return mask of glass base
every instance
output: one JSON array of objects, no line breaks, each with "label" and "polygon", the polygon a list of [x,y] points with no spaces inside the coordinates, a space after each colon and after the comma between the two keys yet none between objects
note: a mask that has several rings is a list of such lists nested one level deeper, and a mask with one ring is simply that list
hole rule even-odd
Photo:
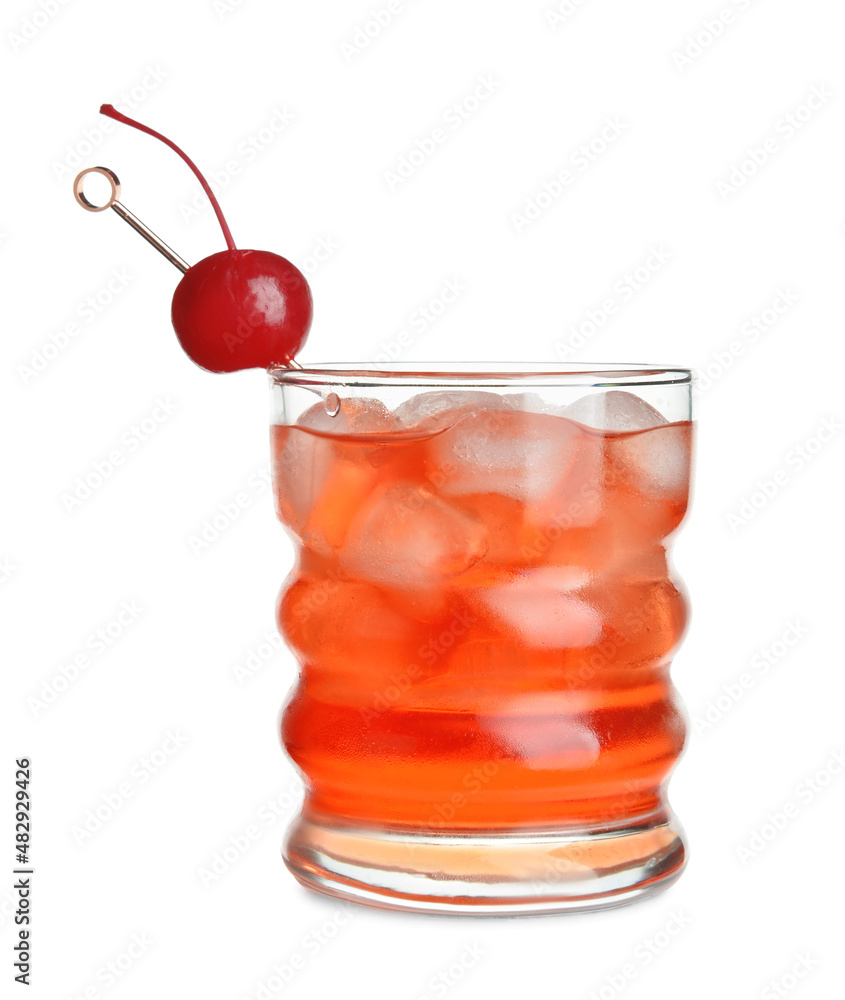
[{"label": "glass base", "polygon": [[409,833],[329,825],[300,817],[289,831],[283,852],[286,865],[303,886],[329,895],[382,908],[441,914],[499,915],[588,910],[625,904],[665,889],[680,876],[686,860],[683,832],[673,815],[664,813],[622,828],[532,833]]}]

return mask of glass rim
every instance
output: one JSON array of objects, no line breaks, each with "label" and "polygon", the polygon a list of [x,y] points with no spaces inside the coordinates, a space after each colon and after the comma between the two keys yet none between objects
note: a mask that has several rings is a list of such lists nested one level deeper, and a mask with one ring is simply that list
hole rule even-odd
[{"label": "glass rim", "polygon": [[554,362],[431,362],[407,361],[383,365],[372,362],[345,362],[309,363],[299,367],[274,366],[268,369],[268,374],[274,384],[299,386],[338,385],[359,387],[396,385],[430,387],[470,383],[475,386],[546,385],[606,388],[610,386],[691,385],[694,373],[688,368],[675,366],[617,363],[565,364]]}]

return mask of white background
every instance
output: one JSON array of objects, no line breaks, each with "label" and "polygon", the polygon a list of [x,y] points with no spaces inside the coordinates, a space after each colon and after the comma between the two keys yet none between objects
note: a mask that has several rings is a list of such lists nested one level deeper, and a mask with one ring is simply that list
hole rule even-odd
[{"label": "white background", "polygon": [[[842,442],[840,381],[845,243],[843,16],[835,0],[729,2],[719,30],[719,0],[583,0],[579,3],[403,0],[383,29],[369,18],[387,2],[345,2],[13,0],[3,6],[2,406],[2,612],[4,644],[2,870],[12,872],[13,757],[34,760],[34,996],[41,997],[423,997],[737,997],[833,997],[840,983],[842,778],[841,521]],[[222,203],[239,246],[276,250],[308,268],[316,304],[315,327],[299,360],[365,360],[396,348],[405,359],[556,360],[677,363],[710,371],[697,400],[698,442],[695,505],[676,545],[676,564],[690,591],[695,617],[673,673],[693,719],[688,750],[672,781],[672,802],[690,836],[691,864],[677,886],[648,902],[596,914],[501,920],[397,915],[338,904],[300,889],[278,858],[282,831],[295,809],[295,777],[277,743],[275,715],[296,670],[286,651],[259,660],[292,550],[273,516],[267,487],[266,379],[259,371],[212,377],[182,356],[168,319],[177,272],[112,214],[83,214],[70,195],[76,169],[101,162],[119,173],[125,203],[191,262],[224,247],[211,210],[190,207],[197,188],[185,165],[156,141],[97,116],[106,100],[169,134],[222,183]],[[201,872],[253,823],[262,835],[220,878],[204,886]],[[189,541],[240,493],[249,502],[214,542],[196,553]],[[88,641],[128,600],[143,610],[99,656]],[[124,460],[111,477],[69,511],[67,499],[115,448]],[[447,137],[401,184],[387,176],[439,125]],[[78,836],[87,814],[128,781],[131,794],[93,836]],[[11,984],[11,873],[0,890],[2,978]],[[451,278],[465,289],[432,325],[419,318]],[[621,134],[581,170],[578,153],[610,120]],[[188,738],[147,781],[142,768],[172,730]],[[669,257],[629,294],[617,291],[655,249]],[[63,686],[59,669],[87,650],[90,665]],[[546,208],[526,227],[515,219],[537,195]],[[481,954],[458,980],[456,964],[470,945]],[[134,936],[148,943],[137,960],[121,960]],[[259,990],[298,954],[301,968]],[[565,168],[573,175],[566,188],[543,187]],[[162,417],[142,443],[131,428]],[[792,626],[800,638],[786,651],[777,641]],[[798,980],[789,971],[804,957],[811,971]],[[249,661],[261,666],[243,682],[235,673]],[[483,77],[491,96],[468,101]],[[611,297],[616,310],[604,323],[598,309]],[[674,912],[684,929],[661,934]],[[271,799],[283,815],[263,823]]]}]

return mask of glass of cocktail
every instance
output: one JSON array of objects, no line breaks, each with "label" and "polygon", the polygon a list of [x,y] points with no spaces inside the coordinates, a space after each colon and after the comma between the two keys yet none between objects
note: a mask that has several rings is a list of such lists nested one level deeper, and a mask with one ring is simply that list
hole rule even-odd
[{"label": "glass of cocktail", "polygon": [[[326,365],[303,368],[295,359],[311,327],[312,299],[306,278],[288,259],[267,251],[237,248],[213,191],[193,161],[172,140],[105,104],[100,112],[159,139],[180,155],[199,180],[216,213],[228,247],[190,266],[120,202],[118,176],[106,167],[87,167],[74,180],[75,200],[88,211],[114,210],[183,273],[171,304],[174,330],[188,355],[209,372],[267,368],[273,389],[273,459],[277,512],[295,540],[298,559],[279,600],[279,626],[300,664],[301,674],[282,716],[283,743],[306,781],[305,804],[285,843],[286,862],[302,884],[334,895],[392,908],[451,913],[544,912],[619,904],[664,888],[681,873],[685,856],[683,835],[665,800],[665,782],[684,745],[685,724],[668,671],[685,626],[686,602],[667,565],[667,543],[687,510],[691,451],[690,372],[653,366],[417,366]],[[81,186],[90,172],[106,176],[111,192],[104,205],[90,202]]]},{"label": "glass of cocktail", "polygon": [[690,371],[649,366],[404,366],[334,365],[271,369],[274,484],[277,512],[296,544],[296,563],[279,596],[278,623],[301,672],[282,714],[282,742],[306,782],[302,812],[287,834],[284,859],[300,883],[333,895],[386,907],[448,913],[529,913],[616,905],[667,887],[681,872],[685,857],[684,835],[665,798],[666,781],[683,748],[686,722],[668,671],[687,622],[687,601],[667,562],[667,544],[687,511],[692,433]]}]

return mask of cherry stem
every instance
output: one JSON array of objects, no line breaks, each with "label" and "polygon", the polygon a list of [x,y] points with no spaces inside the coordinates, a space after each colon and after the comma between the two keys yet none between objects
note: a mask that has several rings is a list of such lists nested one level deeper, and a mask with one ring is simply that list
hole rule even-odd
[{"label": "cherry stem", "polygon": [[200,170],[181,148],[165,136],[149,127],[119,112],[110,104],[103,104],[100,108],[100,113],[124,124],[131,126],[160,140],[172,149],[187,163],[198,179],[214,210],[226,241],[229,250],[235,250],[236,248],[231,232],[223,214],[217,199]]}]

